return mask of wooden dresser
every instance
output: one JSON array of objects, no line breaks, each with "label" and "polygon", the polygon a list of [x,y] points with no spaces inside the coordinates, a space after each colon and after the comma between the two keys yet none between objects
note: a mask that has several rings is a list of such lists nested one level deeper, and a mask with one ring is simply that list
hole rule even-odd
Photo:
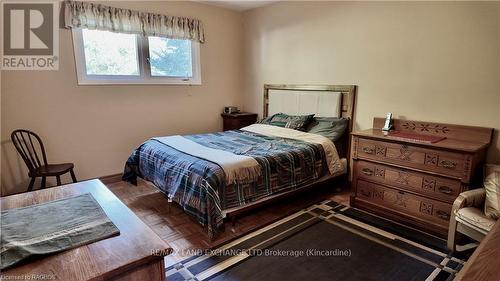
[{"label": "wooden dresser", "polygon": [[373,129],[352,133],[353,183],[353,193],[351,197],[351,205],[437,235],[443,237],[447,235],[450,214],[453,202],[460,192],[479,186],[473,184],[480,181],[482,168],[485,159],[486,151],[491,141],[493,129],[489,128],[394,119],[394,130],[405,133],[447,137],[435,143],[427,143],[393,136],[382,131],[385,119],[374,118]]}]

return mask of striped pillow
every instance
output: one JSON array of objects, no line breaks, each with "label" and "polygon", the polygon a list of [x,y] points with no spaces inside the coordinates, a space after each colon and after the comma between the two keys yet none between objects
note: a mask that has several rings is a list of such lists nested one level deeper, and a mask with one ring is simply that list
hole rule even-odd
[{"label": "striped pillow", "polygon": [[486,176],[484,180],[484,185],[486,190],[485,209],[485,215],[491,218],[496,219],[500,219],[500,165],[487,164],[485,167],[485,174]]},{"label": "striped pillow", "polygon": [[345,118],[329,117],[315,117],[308,127],[307,132],[321,135],[335,142],[341,138],[346,130],[348,126],[349,120]]},{"label": "striped pillow", "polygon": [[265,124],[282,127],[298,130],[305,131],[310,123],[313,121],[314,114],[306,115],[290,115],[283,113],[278,113],[273,115],[262,120],[260,123]]}]

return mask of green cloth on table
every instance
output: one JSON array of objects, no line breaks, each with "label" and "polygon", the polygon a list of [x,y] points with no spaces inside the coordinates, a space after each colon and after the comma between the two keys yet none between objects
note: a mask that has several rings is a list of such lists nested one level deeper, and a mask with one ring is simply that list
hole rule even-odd
[{"label": "green cloth on table", "polygon": [[30,256],[41,255],[59,252],[87,244],[119,234],[119,230],[107,216],[91,194],[87,193],[77,196],[25,207],[1,211],[1,270],[9,267]]}]

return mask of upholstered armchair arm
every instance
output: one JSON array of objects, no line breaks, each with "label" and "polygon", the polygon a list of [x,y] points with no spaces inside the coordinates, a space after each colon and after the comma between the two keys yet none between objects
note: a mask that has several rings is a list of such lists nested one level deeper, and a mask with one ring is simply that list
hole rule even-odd
[{"label": "upholstered armchair arm", "polygon": [[469,207],[473,207],[480,208],[483,204],[485,200],[486,194],[486,192],[484,188],[478,188],[480,189],[475,189],[463,192],[458,196],[454,202],[452,210],[453,212],[457,211],[462,208]]},{"label": "upholstered armchair arm", "polygon": [[478,188],[480,189],[475,189],[463,192],[457,197],[453,204],[449,224],[448,242],[447,240],[448,247],[452,252],[456,251],[456,233],[457,225],[456,216],[456,212],[460,209],[467,207],[472,207],[481,208],[485,200],[486,196],[486,192],[484,188]]}]

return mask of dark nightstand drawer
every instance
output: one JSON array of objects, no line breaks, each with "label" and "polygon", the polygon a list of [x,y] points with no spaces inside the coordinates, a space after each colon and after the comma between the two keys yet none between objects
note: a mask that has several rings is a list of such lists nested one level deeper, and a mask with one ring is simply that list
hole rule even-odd
[{"label": "dark nightstand drawer", "polygon": [[231,114],[223,113],[221,115],[223,119],[223,129],[224,131],[228,130],[232,130],[239,129],[246,126],[256,123],[257,119],[257,114],[255,113],[240,112],[240,113]]}]

